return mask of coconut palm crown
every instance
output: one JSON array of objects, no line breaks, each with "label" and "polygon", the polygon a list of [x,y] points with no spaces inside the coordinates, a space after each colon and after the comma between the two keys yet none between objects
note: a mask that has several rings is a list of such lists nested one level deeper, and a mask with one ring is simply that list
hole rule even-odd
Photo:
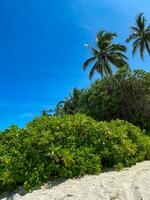
[{"label": "coconut palm crown", "polygon": [[84,71],[91,63],[94,63],[91,70],[89,74],[89,77],[91,80],[95,72],[97,72],[101,75],[102,79],[104,77],[109,77],[113,75],[112,65],[113,66],[114,66],[118,68],[118,69],[124,67],[124,66],[128,66],[127,62],[127,58],[125,55],[126,50],[127,50],[125,46],[121,44],[114,44],[113,41],[114,37],[118,37],[116,33],[101,31],[97,34],[96,41],[97,48],[92,47],[86,44],[85,43],[85,47],[89,48],[91,51],[93,56],[84,62],[83,67]]},{"label": "coconut palm crown", "polygon": [[136,52],[138,48],[140,51],[140,56],[143,61],[144,57],[144,52],[146,49],[148,53],[150,56],[150,25],[146,27],[146,20],[144,16],[143,17],[143,13],[142,13],[138,15],[137,15],[136,19],[136,23],[135,26],[131,27],[131,31],[132,31],[131,35],[127,38],[126,42],[134,41],[133,42],[133,47],[132,54],[134,55]]}]

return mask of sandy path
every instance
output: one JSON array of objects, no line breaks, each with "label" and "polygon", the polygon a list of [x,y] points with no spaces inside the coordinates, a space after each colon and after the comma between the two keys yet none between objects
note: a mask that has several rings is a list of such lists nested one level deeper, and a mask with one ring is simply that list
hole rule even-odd
[{"label": "sandy path", "polygon": [[18,200],[150,200],[150,161],[144,161],[146,162],[138,163],[137,165],[130,168],[127,168],[119,172],[114,171],[102,173],[97,176],[86,176],[80,179],[70,180],[63,182],[56,181],[52,183],[53,187],[51,189],[45,186],[39,190],[35,190],[31,193],[21,196],[19,194],[15,194],[6,198],[3,198],[3,200],[9,199]]}]

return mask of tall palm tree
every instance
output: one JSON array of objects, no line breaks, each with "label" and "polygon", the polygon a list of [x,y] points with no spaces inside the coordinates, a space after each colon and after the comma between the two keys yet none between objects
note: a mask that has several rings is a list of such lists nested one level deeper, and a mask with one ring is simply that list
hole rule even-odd
[{"label": "tall palm tree", "polygon": [[143,13],[142,13],[138,15],[137,15],[136,19],[136,23],[135,26],[131,27],[131,31],[132,31],[131,35],[127,38],[126,42],[134,41],[133,42],[133,47],[132,54],[134,55],[136,53],[137,49],[140,49],[140,54],[142,61],[144,58],[144,49],[145,51],[145,48],[150,56],[150,25],[146,27],[146,20],[144,16],[143,17]]},{"label": "tall palm tree", "polygon": [[84,71],[91,63],[95,62],[90,72],[89,77],[91,80],[95,72],[96,72],[100,73],[101,77],[107,77],[112,76],[113,72],[112,71],[112,65],[116,66],[117,68],[121,68],[127,65],[127,58],[124,53],[126,52],[126,48],[124,45],[118,44],[114,44],[113,41],[114,37],[117,37],[117,34],[103,31],[101,31],[97,34],[96,41],[97,48],[92,47],[86,44],[85,43],[85,47],[89,48],[91,51],[93,55],[93,56],[84,62],[83,67]]}]

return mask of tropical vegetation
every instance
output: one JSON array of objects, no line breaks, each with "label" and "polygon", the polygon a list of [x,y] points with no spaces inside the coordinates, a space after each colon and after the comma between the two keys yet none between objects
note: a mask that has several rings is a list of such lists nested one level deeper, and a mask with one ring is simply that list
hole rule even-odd
[{"label": "tropical vegetation", "polygon": [[132,54],[134,55],[136,52],[138,48],[140,50],[140,54],[142,61],[144,58],[144,52],[146,49],[148,53],[150,56],[150,26],[149,24],[146,28],[146,20],[144,16],[143,17],[143,13],[139,14],[136,18],[136,22],[135,26],[132,26],[131,29],[132,33],[131,34],[127,39],[126,42],[134,41],[133,42],[133,47]]},{"label": "tropical vegetation", "polygon": [[[23,186],[27,191],[39,186],[44,182],[56,178],[61,177],[65,178],[80,177],[86,174],[98,174],[106,167],[113,167],[117,169],[121,169],[126,166],[130,166],[136,163],[150,158],[150,73],[143,70],[131,70],[128,65],[127,58],[125,54],[127,49],[125,45],[113,43],[113,40],[118,34],[102,31],[97,34],[96,48],[86,45],[92,52],[92,57],[85,61],[83,65],[84,70],[93,63],[89,76],[90,80],[96,71],[101,75],[101,79],[97,80],[86,89],[80,89],[74,88],[73,92],[66,98],[58,103],[54,110],[43,111],[42,115],[37,117],[27,124],[24,128],[20,128],[14,125],[7,129],[0,132],[0,192],[9,191],[14,189],[19,186]],[[133,31],[126,42],[133,41],[133,55],[139,47],[142,60],[146,49],[150,55],[150,26],[146,26],[146,21],[142,13],[136,18],[136,26],[131,28]],[[114,65],[118,70],[114,74]]]},{"label": "tropical vegetation", "polygon": [[84,70],[92,63],[94,62],[94,65],[93,65],[89,75],[90,80],[92,78],[95,72],[98,72],[101,76],[102,78],[112,76],[113,72],[112,67],[112,65],[118,68],[118,69],[123,68],[123,67],[128,65],[127,62],[127,58],[125,55],[126,50],[127,50],[126,46],[125,46],[121,44],[117,44],[113,43],[114,36],[115,37],[117,37],[117,34],[103,31],[101,31],[97,34],[96,41],[97,48],[92,47],[86,44],[85,46],[89,48],[91,51],[93,56],[84,62],[83,67]]},{"label": "tropical vegetation", "polygon": [[42,116],[35,119],[31,122],[23,129],[13,126],[6,130],[0,134],[0,192],[14,189],[18,186],[23,186],[25,190],[30,190],[35,187],[39,186],[45,181],[60,177],[69,178],[82,176],[86,174],[97,174],[101,172],[104,167],[116,167],[118,170],[125,166],[130,166],[145,159],[150,159],[150,137],[143,134],[141,130],[133,125],[127,122],[119,120],[108,122],[98,122],[91,118],[80,114],[74,115],[66,115],[62,117],[50,116]]},{"label": "tropical vegetation", "polygon": [[134,71],[123,69],[117,73],[113,76],[108,79],[104,79],[98,80],[94,83],[87,89],[78,90],[77,88],[74,89],[72,95],[59,103],[58,107],[60,104],[61,115],[66,114],[74,114],[78,112],[83,113],[99,121],[104,121],[102,120],[110,121],[113,119],[122,119],[130,122],[138,126],[142,129],[144,129],[148,132],[150,132],[150,72],[146,72],[142,70],[136,70]]}]

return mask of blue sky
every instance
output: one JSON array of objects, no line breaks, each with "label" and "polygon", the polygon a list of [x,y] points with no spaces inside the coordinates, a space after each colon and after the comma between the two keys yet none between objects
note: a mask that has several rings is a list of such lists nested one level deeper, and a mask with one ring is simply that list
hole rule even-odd
[{"label": "blue sky", "polygon": [[[82,71],[82,62],[91,55],[84,47],[84,43],[94,44],[96,32],[101,29],[118,33],[120,37],[115,41],[124,43],[125,38],[130,34],[128,27],[134,23],[134,19],[137,13],[144,12],[150,24],[150,4],[149,0],[101,0],[42,0],[6,0],[0,2],[0,80],[0,129],[4,129],[12,124],[16,124],[22,127],[26,122],[31,120],[35,116],[39,115],[43,109],[53,108],[57,102],[67,96],[69,92],[75,86],[81,88],[86,87],[91,83],[88,79],[88,70],[86,73]],[[141,62],[138,56],[132,58],[129,50],[128,55],[130,59],[129,62],[133,68],[139,67],[149,71],[150,57],[146,56],[144,62]]]}]

